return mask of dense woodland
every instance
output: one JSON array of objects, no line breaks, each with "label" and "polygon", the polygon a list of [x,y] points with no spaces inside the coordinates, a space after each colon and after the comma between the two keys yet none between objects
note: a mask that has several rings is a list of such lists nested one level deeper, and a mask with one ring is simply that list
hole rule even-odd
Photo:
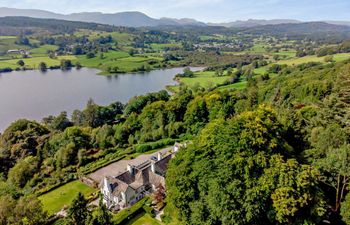
[{"label": "dense woodland", "polygon": [[[206,72],[215,72],[217,78],[226,74],[231,78],[230,84],[243,80],[247,84],[242,88],[221,89],[217,87],[205,88],[191,88],[182,84],[174,95],[164,91],[134,97],[125,104],[118,102],[105,106],[99,106],[91,99],[83,110],[76,110],[71,116],[64,112],[58,115],[47,117],[38,122],[23,119],[13,122],[0,136],[0,224],[52,224],[51,217],[45,211],[37,197],[63,184],[76,179],[119,157],[136,153],[142,153],[172,144],[176,141],[192,141],[189,146],[181,150],[171,162],[166,178],[165,214],[161,217],[165,223],[180,224],[235,224],[239,225],[278,224],[308,225],[315,224],[350,224],[350,145],[349,112],[350,102],[350,61],[337,62],[333,61],[294,64],[268,64],[274,60],[260,53],[231,55],[217,48],[202,49],[193,45],[215,42],[226,44],[230,40],[214,35],[235,35],[239,33],[254,34],[241,36],[229,48],[239,47],[241,51],[252,47],[262,33],[271,44],[269,51],[278,51],[291,48],[305,55],[313,54],[327,55],[349,52],[348,30],[322,24],[281,25],[274,29],[269,26],[240,30],[215,27],[210,29],[188,28],[128,29],[92,24],[33,19],[27,22],[41,29],[23,30],[17,34],[20,44],[31,44],[27,36],[42,34],[40,38],[41,44],[56,44],[63,53],[68,46],[74,44],[75,55],[101,54],[120,47],[111,36],[98,37],[92,41],[85,36],[65,35],[49,37],[56,32],[71,33],[79,28],[128,32],[134,37],[127,49],[130,55],[146,53],[148,46],[153,43],[182,42],[179,48],[167,49],[163,51],[164,63],[179,65],[206,65]],[[67,210],[66,224],[112,224],[111,215],[102,204],[94,210],[87,210],[88,201],[80,193]],[[11,33],[13,28],[20,25],[18,20],[0,19],[0,32]],[[268,70],[261,76],[255,76],[254,70],[268,65]],[[186,68],[178,77],[192,78],[195,74]],[[211,34],[205,42],[197,36]],[[72,67],[71,61],[64,61],[65,67]],[[291,36],[280,37],[282,33]],[[311,27],[314,32],[306,32]]]}]

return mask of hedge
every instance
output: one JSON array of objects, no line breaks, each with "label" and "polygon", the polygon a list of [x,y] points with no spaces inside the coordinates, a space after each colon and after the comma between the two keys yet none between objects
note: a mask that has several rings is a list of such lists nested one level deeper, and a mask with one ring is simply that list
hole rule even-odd
[{"label": "hedge", "polygon": [[138,153],[143,153],[152,150],[164,147],[165,146],[172,145],[178,140],[172,139],[164,139],[154,142],[150,142],[148,143],[135,145],[135,151]]},{"label": "hedge", "polygon": [[125,209],[122,210],[115,215],[113,219],[114,225],[124,224],[128,221],[130,220],[136,215],[144,211],[143,207],[145,204],[149,199],[149,197],[146,197],[144,198],[129,208]]}]

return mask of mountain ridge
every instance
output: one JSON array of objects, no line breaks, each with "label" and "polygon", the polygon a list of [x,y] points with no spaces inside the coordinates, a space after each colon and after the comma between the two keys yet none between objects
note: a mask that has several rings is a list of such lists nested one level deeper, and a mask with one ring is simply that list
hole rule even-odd
[{"label": "mountain ridge", "polygon": [[[172,26],[219,26],[237,28],[244,28],[267,25],[292,24],[304,23],[306,21],[302,21],[290,19],[276,19],[266,20],[262,19],[260,20],[256,19],[240,20],[223,23],[207,23],[189,18],[179,18],[181,19],[163,17],[158,19],[150,17],[144,13],[137,11],[130,11],[114,13],[90,12],[85,12],[66,14],[61,14],[44,10],[34,9],[20,9],[4,7],[0,7],[0,17],[5,17],[14,16],[39,18],[48,19],[54,19],[74,21],[89,22],[118,26],[133,27],[141,27]],[[318,21],[321,22],[325,22],[330,24],[350,26],[350,21]]]}]

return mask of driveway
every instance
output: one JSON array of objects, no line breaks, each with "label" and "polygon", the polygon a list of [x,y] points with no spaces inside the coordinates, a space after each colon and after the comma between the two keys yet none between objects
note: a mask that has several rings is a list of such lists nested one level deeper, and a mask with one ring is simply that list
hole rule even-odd
[{"label": "driveway", "polygon": [[135,166],[139,165],[147,161],[149,161],[152,156],[153,156],[157,157],[158,152],[160,152],[164,155],[165,155],[173,149],[173,147],[169,147],[158,151],[152,154],[144,154],[130,160],[122,160],[115,162],[96,171],[88,175],[88,177],[95,181],[96,183],[100,184],[104,178],[104,177],[109,176],[116,176],[123,172],[127,171],[127,165],[129,164]]}]

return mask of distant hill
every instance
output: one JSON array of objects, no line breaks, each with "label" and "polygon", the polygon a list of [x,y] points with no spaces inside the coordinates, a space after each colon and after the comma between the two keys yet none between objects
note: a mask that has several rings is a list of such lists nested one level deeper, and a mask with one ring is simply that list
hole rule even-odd
[{"label": "distant hill", "polygon": [[329,24],[340,25],[346,26],[350,26],[350,21],[323,21]]},{"label": "distant hill", "polygon": [[260,20],[248,19],[250,20],[243,21],[239,20],[234,22],[222,23],[208,23],[208,25],[213,26],[235,27],[241,28],[244,27],[253,27],[267,25],[289,24],[294,24],[301,23],[303,22],[296,20],[283,19],[267,20]]},{"label": "distant hill", "polygon": [[173,19],[167,18],[155,19],[148,16],[143,13],[139,12],[123,12],[111,14],[106,14],[98,12],[91,12],[75,13],[66,15],[54,13],[47,11],[42,10],[22,9],[18,9],[1,7],[0,10],[0,16],[3,17],[13,16],[20,17],[31,17],[35,18],[56,19],[74,21],[89,22],[112,25],[117,26],[136,27],[159,26],[165,25],[180,26],[205,26],[205,24],[191,19]]},{"label": "distant hill", "polygon": [[335,39],[341,40],[350,38],[350,26],[338,25],[331,24],[324,22],[306,22],[308,23],[286,24],[266,25],[247,28],[238,28],[242,32],[258,35],[262,34],[266,35],[267,34],[284,37],[287,36],[296,39],[312,38],[314,40],[321,40],[327,38],[331,36]]},{"label": "distant hill", "polygon": [[263,32],[267,33],[270,32],[276,34],[286,34],[291,33],[296,34],[317,33],[337,32],[341,32],[345,31],[348,32],[350,31],[350,27],[342,25],[337,25],[331,24],[324,22],[307,22],[305,23],[289,24],[283,23],[285,24],[273,24],[269,25],[257,26],[245,29],[247,31],[251,33],[255,33]]},{"label": "distant hill", "polygon": [[64,15],[58,14],[51,12],[42,10],[30,9],[19,9],[3,7],[0,7],[0,16],[3,17],[13,16],[20,17],[24,17],[43,18],[62,19],[63,19]]},{"label": "distant hill", "polygon": [[[191,19],[185,18],[181,19],[167,18],[162,18],[158,19],[152,18],[141,12],[134,11],[109,14],[98,12],[86,12],[69,14],[67,15],[55,13],[43,10],[31,9],[20,9],[0,7],[0,17],[29,17],[36,18],[53,19],[86,22],[118,26],[131,27],[145,27],[168,26],[221,26],[231,28],[248,28],[269,25],[292,24],[305,23],[302,21],[287,19],[261,20],[251,19],[244,21],[240,20],[226,23],[206,23]],[[350,26],[350,21],[321,21],[329,24]]]},{"label": "distant hill", "polygon": [[72,33],[79,29],[88,29],[104,31],[127,31],[134,28],[117,27],[104,24],[91,23],[85,22],[76,21],[72,21],[53,19],[47,19],[27,17],[0,17],[0,35],[18,35],[22,33],[31,34],[35,33],[40,35],[51,34],[68,33]]}]

